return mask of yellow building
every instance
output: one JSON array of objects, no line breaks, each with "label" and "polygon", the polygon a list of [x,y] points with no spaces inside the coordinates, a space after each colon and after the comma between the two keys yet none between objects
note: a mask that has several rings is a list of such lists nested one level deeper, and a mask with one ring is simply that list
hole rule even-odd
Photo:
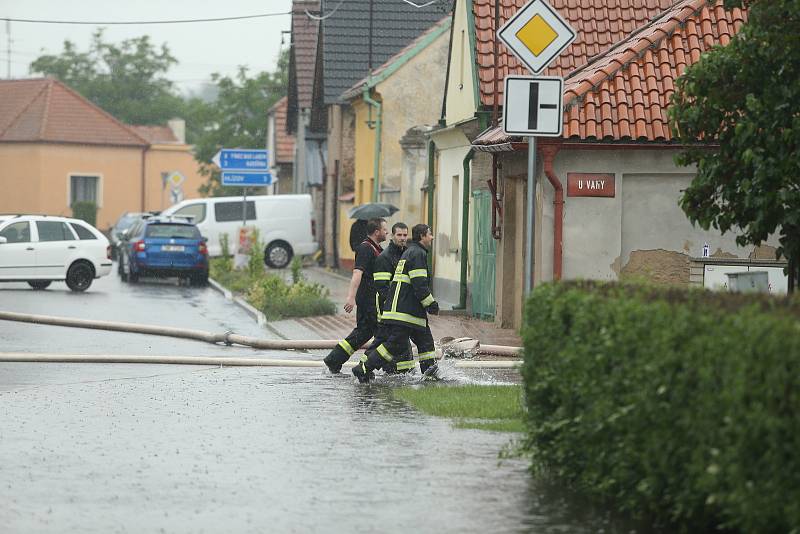
[{"label": "yellow building", "polygon": [[92,201],[98,206],[96,226],[105,231],[126,211],[147,211],[164,209],[179,199],[199,196],[198,189],[204,180],[188,145],[184,143],[182,121],[171,121],[170,127],[135,127],[123,124],[60,82],[52,79],[0,80],[0,213],[37,213],[71,216],[73,203],[80,201]]}]

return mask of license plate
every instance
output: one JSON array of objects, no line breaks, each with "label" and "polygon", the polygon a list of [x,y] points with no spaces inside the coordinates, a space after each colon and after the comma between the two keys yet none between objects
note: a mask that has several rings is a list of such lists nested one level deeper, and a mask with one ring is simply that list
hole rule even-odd
[{"label": "license plate", "polygon": [[182,245],[162,245],[161,249],[162,251],[171,252],[183,252],[184,250],[184,246]]}]

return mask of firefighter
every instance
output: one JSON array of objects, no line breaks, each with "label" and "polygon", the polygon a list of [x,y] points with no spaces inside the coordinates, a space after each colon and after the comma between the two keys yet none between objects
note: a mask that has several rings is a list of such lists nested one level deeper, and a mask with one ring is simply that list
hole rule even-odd
[{"label": "firefighter", "polygon": [[374,265],[376,259],[382,251],[378,244],[386,240],[387,231],[385,219],[377,218],[367,221],[367,236],[356,249],[355,264],[344,309],[348,314],[356,307],[357,325],[347,337],[339,342],[324,360],[331,373],[339,373],[343,365],[352,355],[357,350],[375,335],[377,327],[376,293],[373,280]]},{"label": "firefighter", "polygon": [[439,314],[439,306],[430,291],[430,277],[428,269],[427,256],[433,241],[433,237],[430,227],[424,224],[417,224],[412,229],[412,242],[402,256],[395,270],[382,311],[382,321],[388,328],[387,339],[368,352],[353,369],[353,374],[363,383],[372,379],[374,370],[382,367],[406,350],[409,338],[416,346],[421,370],[424,374],[435,374],[436,370],[434,341],[428,322],[427,314]]},{"label": "firefighter", "polygon": [[[388,245],[375,261],[374,279],[376,290],[376,307],[378,311],[378,329],[373,343],[369,349],[373,349],[385,341],[388,334],[388,327],[382,323],[381,311],[388,294],[389,288],[394,271],[403,253],[406,249],[408,236],[408,226],[400,221],[391,226],[392,236]],[[388,373],[405,372],[413,369],[414,363],[410,343],[407,350],[393,361],[385,363],[383,370]]]}]

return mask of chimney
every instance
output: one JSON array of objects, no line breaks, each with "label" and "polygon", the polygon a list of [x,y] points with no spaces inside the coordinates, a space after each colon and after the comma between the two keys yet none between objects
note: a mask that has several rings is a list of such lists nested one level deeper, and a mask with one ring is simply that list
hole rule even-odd
[{"label": "chimney", "polygon": [[173,134],[176,138],[178,143],[185,144],[185,120],[178,118],[173,118],[167,123]]}]

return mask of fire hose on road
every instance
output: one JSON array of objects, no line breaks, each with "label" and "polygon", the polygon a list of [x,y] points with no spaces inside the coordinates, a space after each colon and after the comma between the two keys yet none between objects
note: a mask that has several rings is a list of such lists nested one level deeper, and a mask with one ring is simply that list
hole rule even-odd
[{"label": "fire hose on road", "polygon": [[[303,340],[265,339],[239,335],[231,332],[215,333],[199,330],[119,322],[91,320],[0,311],[0,320],[46,325],[92,329],[163,336],[196,340],[216,344],[237,345],[266,350],[293,350],[330,349],[337,345],[338,340]],[[209,365],[246,365],[318,367],[323,365],[321,361],[311,361],[218,357],[167,356],[60,355],[50,354],[5,353],[0,355],[0,361],[96,362],[117,363],[163,363]],[[495,345],[480,345],[476,344],[475,354],[490,354],[502,356],[520,356],[521,348]],[[460,367],[517,367],[520,361],[461,361],[456,364]]]}]

